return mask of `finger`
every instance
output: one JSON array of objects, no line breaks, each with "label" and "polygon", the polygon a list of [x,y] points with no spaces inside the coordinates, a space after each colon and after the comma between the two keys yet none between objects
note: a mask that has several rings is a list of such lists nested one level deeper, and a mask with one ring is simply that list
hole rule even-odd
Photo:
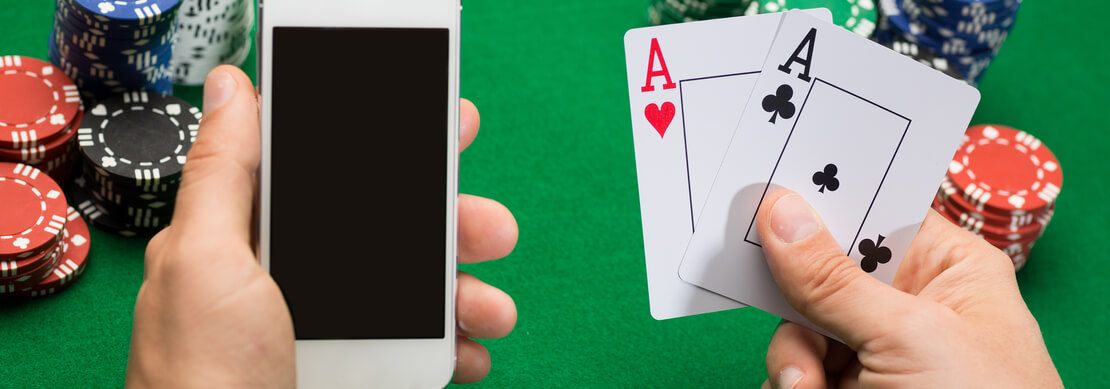
[{"label": "finger", "polygon": [[456,367],[452,381],[461,384],[478,382],[484,378],[489,373],[491,366],[490,356],[488,350],[482,345],[474,341],[462,337],[458,337],[456,351],[457,358]]},{"label": "finger", "polygon": [[464,263],[473,263],[501,258],[506,256],[512,251],[516,244],[518,236],[518,228],[515,219],[510,211],[501,204],[493,200],[465,194],[460,194],[458,200],[459,228],[459,260]]},{"label": "finger", "polygon": [[846,256],[814,210],[798,194],[783,190],[767,195],[757,217],[757,223],[769,269],[788,302],[802,315],[845,341],[854,349],[867,340],[889,329],[889,318],[912,311],[915,306],[913,298],[865,274],[854,261]]},{"label": "finger", "polygon": [[517,319],[517,312],[515,303],[509,295],[469,274],[460,272],[458,276],[457,311],[457,319],[461,336],[480,338],[500,338],[509,334],[514,327]]},{"label": "finger", "polygon": [[144,255],[144,265],[143,280],[146,281],[150,272],[154,269],[158,268],[155,264],[160,257],[160,253],[164,248],[166,239],[171,233],[172,226],[167,226],[152,237],[147,244]]},{"label": "finger", "polygon": [[[981,238],[947,220],[934,210],[930,209],[919,231],[907,252],[906,259],[901,265],[893,283],[895,287],[908,293],[916,295],[939,275],[967,259],[971,259],[969,266],[975,269],[974,274],[979,277],[986,277],[985,272],[1004,278],[1011,278],[1014,272],[1011,260]],[[972,253],[985,253],[985,255],[967,255]]]},{"label": "finger", "polygon": [[459,149],[460,152],[464,150],[473,142],[477,135],[480,127],[480,115],[475,105],[470,101],[466,99],[460,99],[460,120],[459,124],[460,128]]},{"label": "finger", "polygon": [[213,70],[207,78],[204,92],[205,112],[196,141],[189,153],[177,199],[173,222],[177,233],[189,236],[203,236],[218,237],[226,241],[249,243],[254,186],[254,174],[259,164],[260,153],[259,118],[256,95],[249,78],[238,69],[230,66],[220,66]]},{"label": "finger", "polygon": [[782,321],[773,335],[767,353],[766,364],[769,380],[774,388],[823,388],[827,386],[823,363],[828,347],[827,339],[823,336],[799,325],[786,321]]}]

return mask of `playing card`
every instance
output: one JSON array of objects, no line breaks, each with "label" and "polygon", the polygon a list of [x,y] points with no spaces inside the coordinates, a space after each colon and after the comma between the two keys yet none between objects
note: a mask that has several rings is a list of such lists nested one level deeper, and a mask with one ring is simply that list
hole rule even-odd
[{"label": "playing card", "polygon": [[753,223],[757,209],[768,191],[782,186],[802,195],[820,213],[842,250],[873,276],[889,284],[926,214],[954,150],[958,146],[979,99],[978,90],[839,27],[798,12],[788,12],[783,21],[713,185],[679,270],[684,280],[799,323],[814,327],[786,303],[768,270]]},{"label": "playing card", "polygon": [[[625,37],[628,84],[632,116],[632,129],[635,147],[650,303],[652,316],[659,320],[744,306],[679,280],[677,272],[683,252],[696,225],[705,197],[756,80],[781,19],[782,14],[768,14],[629,30]],[[832,18],[826,9],[806,10],[826,20]]]}]

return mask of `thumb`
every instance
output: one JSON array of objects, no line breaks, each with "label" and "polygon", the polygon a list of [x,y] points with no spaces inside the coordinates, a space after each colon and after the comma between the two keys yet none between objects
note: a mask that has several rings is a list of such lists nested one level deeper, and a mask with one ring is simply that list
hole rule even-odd
[{"label": "thumb", "polygon": [[219,237],[221,241],[243,242],[249,245],[256,172],[260,158],[259,117],[256,95],[249,78],[239,69],[231,66],[219,66],[208,75],[204,89],[204,105],[205,115],[201,123],[197,139],[190,151],[183,171],[182,182],[178,192],[172,227],[177,234],[193,237]]},{"label": "thumb", "polygon": [[769,195],[763,203],[757,217],[757,225],[769,269],[788,302],[801,314],[845,341],[853,349],[885,330],[898,315],[914,310],[917,302],[913,297],[879,281],[863,272],[855,262],[845,254],[816,213],[799,194],[783,190]]}]

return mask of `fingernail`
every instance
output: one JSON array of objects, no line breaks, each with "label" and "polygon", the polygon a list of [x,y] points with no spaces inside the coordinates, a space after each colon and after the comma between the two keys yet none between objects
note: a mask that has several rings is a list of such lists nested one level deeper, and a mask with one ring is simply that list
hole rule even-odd
[{"label": "fingernail", "polygon": [[796,387],[799,382],[803,379],[804,373],[799,369],[793,366],[789,366],[780,371],[778,379],[778,388],[783,389],[790,389]]},{"label": "fingernail", "polygon": [[234,94],[237,87],[237,82],[233,76],[222,70],[217,70],[210,73],[205,82],[203,103],[205,111],[214,111],[229,101]]},{"label": "fingernail", "polygon": [[789,194],[779,199],[772,208],[770,221],[772,229],[780,240],[786,243],[793,243],[808,238],[821,228],[814,211],[799,194]]}]

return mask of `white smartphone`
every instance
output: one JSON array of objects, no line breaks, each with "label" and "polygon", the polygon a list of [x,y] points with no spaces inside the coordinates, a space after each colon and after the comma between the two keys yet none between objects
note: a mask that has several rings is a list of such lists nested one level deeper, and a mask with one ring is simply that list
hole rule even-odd
[{"label": "white smartphone", "polygon": [[297,380],[301,387],[439,387],[448,383],[455,365],[455,312],[459,22],[460,0],[264,0],[260,1],[259,56],[263,158],[261,173],[259,251],[262,263],[279,285],[292,315],[296,339]]}]

